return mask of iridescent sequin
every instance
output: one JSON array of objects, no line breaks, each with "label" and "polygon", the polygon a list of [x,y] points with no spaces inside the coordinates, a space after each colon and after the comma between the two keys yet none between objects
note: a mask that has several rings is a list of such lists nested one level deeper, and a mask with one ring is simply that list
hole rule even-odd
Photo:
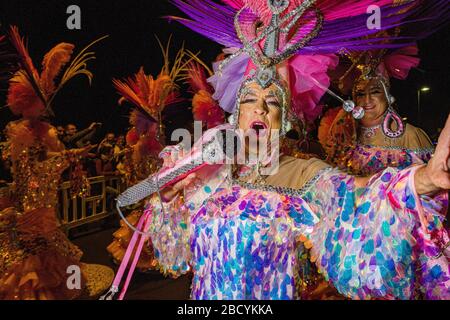
[{"label": "iridescent sequin", "polygon": [[[273,191],[250,189],[239,186],[224,186],[214,191],[209,199],[198,209],[181,212],[174,206],[170,209],[172,217],[167,217],[162,228],[153,227],[152,242],[163,270],[178,274],[186,272],[189,264],[193,266],[194,275],[191,295],[193,299],[296,299],[302,295],[297,289],[298,276],[306,266],[299,257],[303,255],[305,248],[311,248],[309,255],[325,278],[333,284],[340,293],[350,298],[367,299],[376,298],[407,299],[416,298],[417,290],[428,299],[449,298],[449,287],[450,275],[447,258],[443,256],[435,257],[448,241],[448,233],[443,229],[440,213],[445,212],[447,201],[445,193],[432,197],[416,197],[412,183],[413,169],[399,171],[390,167],[372,179],[369,186],[359,196],[354,193],[354,178],[336,170],[323,172],[304,192],[302,197],[279,194]],[[180,227],[176,219],[185,221],[188,229]],[[160,213],[154,201],[156,217]]]}]

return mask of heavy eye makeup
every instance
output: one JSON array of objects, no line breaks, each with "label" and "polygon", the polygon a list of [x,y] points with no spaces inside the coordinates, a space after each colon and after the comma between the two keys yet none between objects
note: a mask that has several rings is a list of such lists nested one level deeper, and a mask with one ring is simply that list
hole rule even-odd
[{"label": "heavy eye makeup", "polygon": [[[269,106],[280,108],[281,106],[277,98],[277,97],[269,95],[264,100],[266,105]],[[258,98],[252,95],[248,95],[242,100],[241,104],[256,103],[258,100]]]},{"label": "heavy eye makeup", "polygon": [[258,102],[257,101],[257,97],[255,93],[251,91],[248,91],[243,97],[241,101],[241,104],[245,104]]},{"label": "heavy eye makeup", "polygon": [[275,91],[270,91],[268,95],[265,97],[265,101],[268,106],[272,106],[274,107],[281,108],[281,105],[279,101],[279,97],[273,92]]},{"label": "heavy eye makeup", "polygon": [[240,103],[243,104],[253,103],[257,102],[257,99],[256,98],[246,98]]},{"label": "heavy eye makeup", "polygon": [[374,89],[370,91],[370,94],[373,95],[377,95],[382,93],[381,89]]},{"label": "heavy eye makeup", "polygon": [[382,89],[383,90],[379,85],[373,85],[375,86],[370,86],[368,91],[371,93],[369,94],[378,94],[382,93]]},{"label": "heavy eye makeup", "polygon": [[265,101],[268,106],[276,107],[277,108],[281,108],[281,106],[279,102],[276,98],[271,98],[273,97],[266,99]]}]

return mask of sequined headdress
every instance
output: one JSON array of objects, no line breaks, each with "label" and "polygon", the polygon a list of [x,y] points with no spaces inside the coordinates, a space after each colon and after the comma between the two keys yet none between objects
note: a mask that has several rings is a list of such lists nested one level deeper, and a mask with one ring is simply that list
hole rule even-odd
[{"label": "sequined headdress", "polygon": [[[355,89],[355,84],[363,80],[376,79],[380,80],[387,88],[390,88],[390,79],[394,78],[403,80],[406,79],[411,69],[418,66],[420,61],[418,54],[418,46],[415,44],[394,50],[385,49],[379,50],[369,50],[361,52],[344,52],[344,55],[350,63],[348,67],[344,67],[345,71],[343,75],[339,77],[339,87],[342,93],[347,94]],[[345,64],[344,59],[341,63]]]},{"label": "sequined headdress", "polygon": [[[188,15],[190,19],[175,17],[170,17],[226,47],[231,56],[214,66],[215,74],[210,80],[215,89],[215,97],[225,111],[237,114],[239,105],[239,100],[249,82],[256,82],[264,87],[274,84],[279,90],[283,105],[283,131],[289,130],[289,120],[296,118],[305,118],[313,121],[322,111],[317,105],[329,85],[328,69],[333,68],[337,63],[336,54],[345,49],[359,51],[376,48],[395,48],[409,44],[436,26],[436,21],[440,21],[446,8],[446,1],[433,1],[433,5],[423,0],[415,1],[412,9],[409,1],[403,4],[393,0],[346,0],[342,1],[320,0],[224,0],[222,5],[210,0],[171,0],[177,7]],[[392,36],[390,43],[386,44],[384,37],[376,35],[381,31],[388,30],[413,22],[420,31],[402,34],[402,36]],[[371,5],[378,5],[382,14],[382,23],[378,31],[367,27],[367,8]],[[375,35],[367,40],[366,35]],[[420,15],[422,20],[416,19]]]}]

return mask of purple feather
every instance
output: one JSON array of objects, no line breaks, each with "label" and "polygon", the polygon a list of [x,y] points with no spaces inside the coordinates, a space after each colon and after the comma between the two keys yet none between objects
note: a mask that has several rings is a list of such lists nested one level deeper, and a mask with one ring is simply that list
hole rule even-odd
[{"label": "purple feather", "polygon": [[213,64],[215,74],[207,80],[214,87],[215,91],[213,98],[218,101],[222,109],[229,113],[233,113],[235,108],[235,103],[238,91],[244,77],[244,75],[250,59],[246,54],[241,54],[229,62],[222,70],[221,76],[219,76],[218,71],[219,62]]},{"label": "purple feather", "polygon": [[[351,51],[361,51],[377,49],[394,49],[415,44],[417,40],[423,39],[447,23],[450,16],[450,7],[447,0],[417,0],[411,9],[411,2],[399,6],[389,5],[381,6],[381,29],[369,29],[367,25],[369,14],[363,14],[331,20],[325,20],[317,36],[312,39],[296,52],[302,54],[334,54],[339,53],[344,49]],[[196,32],[218,43],[230,48],[242,48],[242,44],[236,33],[234,25],[234,20],[237,10],[228,6],[218,4],[211,0],[171,0],[173,4],[186,14],[190,19],[175,17],[169,17],[169,19],[176,20]],[[207,80],[216,88],[214,97],[225,111],[232,113],[235,107],[235,100],[250,58],[245,54],[241,54],[231,61],[224,68],[220,77],[216,74]],[[316,18],[310,10],[301,18],[304,23],[302,27],[291,42],[295,42],[305,37],[313,29]],[[243,11],[241,17],[245,34],[252,36],[245,28],[258,18],[253,14]],[[397,35],[391,35],[387,38],[379,31],[391,31],[400,26],[402,31]],[[322,4],[327,5],[329,11],[333,3],[325,0]],[[338,4],[342,11],[344,3]],[[215,72],[219,64],[214,64]],[[321,3],[318,1],[319,8]]]},{"label": "purple feather", "polygon": [[192,0],[188,1],[178,0],[171,0],[171,2],[188,16],[191,20],[173,16],[167,17],[171,20],[175,20],[183,24],[194,31],[201,34],[214,41],[227,47],[241,47],[242,45],[238,37],[234,28],[234,17],[237,11],[229,6],[221,5],[209,0]]},{"label": "purple feather", "polygon": [[[435,31],[448,21],[449,11],[448,0],[422,0],[415,7],[400,14],[398,12],[411,5],[409,3],[399,6],[388,5],[381,8],[382,16],[381,20],[382,24],[380,30],[375,29],[371,30],[367,28],[367,20],[369,15],[365,14],[333,20],[325,21],[319,35],[299,51],[306,53],[335,53],[344,48],[351,50],[365,50],[379,48],[398,48],[413,44],[418,40],[422,39]],[[242,44],[237,36],[234,26],[234,17],[237,11],[230,7],[218,4],[210,0],[172,0],[172,3],[193,20],[175,17],[170,18],[178,21],[194,31],[199,33],[218,43],[228,47],[242,48]],[[361,39],[366,36],[372,35],[384,30],[389,30],[399,26],[403,27],[402,32],[399,36],[391,36],[388,43],[382,38]],[[308,29],[302,32],[307,33]]]},{"label": "purple feather", "polygon": [[[382,9],[381,30],[370,30],[366,27],[367,15],[362,15],[349,18],[341,19],[325,22],[323,27],[318,37],[314,38],[309,45],[300,50],[301,53],[334,53],[338,52],[343,48],[350,50],[365,50],[387,48],[400,48],[409,45],[413,45],[416,41],[424,38],[438,29],[444,22],[448,20],[449,12],[447,5],[443,3],[447,1],[438,1],[432,4],[424,4],[408,11],[406,16],[393,14],[399,10],[399,7],[390,7]],[[381,37],[365,39],[363,37],[376,34],[382,31],[392,29],[396,27],[401,27],[401,33],[396,36],[390,36],[388,39]]]}]

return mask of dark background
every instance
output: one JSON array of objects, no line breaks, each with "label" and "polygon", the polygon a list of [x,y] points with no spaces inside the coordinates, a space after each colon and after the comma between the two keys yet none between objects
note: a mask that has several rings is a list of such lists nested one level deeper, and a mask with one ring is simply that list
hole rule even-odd
[{"label": "dark background", "polygon": [[[74,43],[79,50],[92,41],[108,33],[110,37],[94,46],[97,58],[88,68],[94,72],[94,80],[90,88],[86,78],[80,77],[73,80],[59,93],[54,103],[54,109],[57,116],[53,121],[54,125],[74,123],[83,128],[95,120],[104,123],[101,134],[111,131],[121,133],[127,130],[129,108],[125,106],[119,107],[117,103],[119,97],[112,86],[111,78],[121,78],[133,75],[143,64],[146,72],[156,76],[162,67],[162,56],[155,35],[164,43],[173,35],[172,56],[184,41],[187,48],[193,51],[201,51],[200,58],[209,63],[220,53],[220,46],[205,38],[174,22],[170,23],[161,17],[168,15],[180,15],[179,11],[166,0],[93,0],[89,1],[71,0],[0,0],[0,21],[4,32],[10,24],[18,25],[22,35],[28,38],[30,53],[36,66],[39,66],[45,53],[58,43],[63,41]],[[423,128],[429,135],[434,135],[438,127],[442,127],[450,108],[449,64],[450,54],[449,27],[418,43],[422,60],[419,69],[412,70],[407,81],[393,81],[392,93],[397,99],[401,115],[408,118],[409,122]],[[167,110],[168,130],[182,126],[192,119],[189,101]],[[75,4],[81,7],[82,30],[67,30],[66,21],[69,16],[66,12],[67,6]],[[431,92],[421,94],[421,113],[419,118],[417,110],[417,89],[424,85],[430,86]],[[14,118],[8,109],[2,108],[0,112],[0,128]],[[0,93],[0,103],[4,106],[5,92]]]}]

